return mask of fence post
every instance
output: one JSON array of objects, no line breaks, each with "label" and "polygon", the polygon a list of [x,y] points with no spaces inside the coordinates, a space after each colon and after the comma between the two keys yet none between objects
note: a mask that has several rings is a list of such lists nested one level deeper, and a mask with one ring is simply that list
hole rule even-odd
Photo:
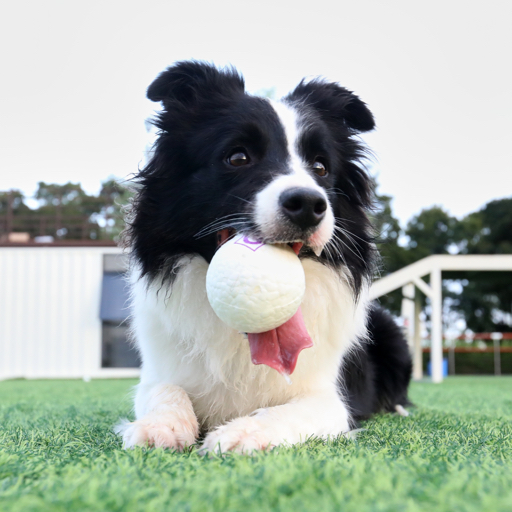
[{"label": "fence post", "polygon": [[415,287],[413,283],[409,283],[402,287],[402,295],[401,314],[404,324],[404,329],[409,347],[412,352],[414,344],[414,309]]},{"label": "fence post", "polygon": [[422,303],[420,294],[416,290],[414,304],[414,333],[413,366],[413,380],[421,380],[423,377],[423,351],[421,343],[421,327],[420,316]]},{"label": "fence post", "polygon": [[450,341],[449,354],[449,374],[451,375],[455,375],[456,371],[455,370],[455,352],[456,338],[454,337],[449,340]]},{"label": "fence post", "polygon": [[494,350],[494,372],[495,376],[501,375],[501,360],[500,345],[500,341],[502,337],[502,333],[491,333],[491,339],[493,340]]},{"label": "fence post", "polygon": [[430,275],[430,284],[432,289],[431,306],[432,310],[431,317],[431,364],[432,382],[437,383],[441,383],[443,379],[442,322],[442,281],[441,270],[439,267],[433,269]]}]

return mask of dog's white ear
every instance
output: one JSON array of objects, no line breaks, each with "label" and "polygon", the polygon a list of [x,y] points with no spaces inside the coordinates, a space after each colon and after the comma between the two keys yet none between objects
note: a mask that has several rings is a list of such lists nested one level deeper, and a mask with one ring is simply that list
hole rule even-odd
[{"label": "dog's white ear", "polygon": [[159,75],[148,88],[147,95],[149,100],[163,102],[164,106],[180,103],[188,106],[192,106],[204,100],[218,95],[231,96],[244,93],[244,79],[232,68],[220,70],[208,63],[196,61],[181,61],[170,67]]},{"label": "dog's white ear", "polygon": [[375,126],[374,118],[371,112],[363,101],[351,91],[337,84],[320,79],[315,79],[310,81],[303,80],[285,99],[293,103],[300,103],[305,104],[317,110],[321,117],[328,122],[332,122],[337,124],[342,123],[351,130],[358,132],[364,132],[373,130]]}]

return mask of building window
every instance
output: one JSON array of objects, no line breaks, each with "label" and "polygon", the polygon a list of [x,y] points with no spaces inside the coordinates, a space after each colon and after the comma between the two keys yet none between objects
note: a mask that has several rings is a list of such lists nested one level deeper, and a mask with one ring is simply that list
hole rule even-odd
[{"label": "building window", "polygon": [[125,255],[108,254],[103,256],[103,277],[100,316],[102,323],[102,358],[101,367],[106,368],[135,368],[140,366],[140,361],[137,351],[129,342],[129,293],[126,278],[127,261]]}]

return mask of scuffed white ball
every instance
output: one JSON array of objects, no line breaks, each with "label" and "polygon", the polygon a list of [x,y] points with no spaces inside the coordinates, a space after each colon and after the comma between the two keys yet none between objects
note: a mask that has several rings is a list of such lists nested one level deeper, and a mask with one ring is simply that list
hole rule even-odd
[{"label": "scuffed white ball", "polygon": [[206,279],[207,296],[212,307],[219,318],[232,328],[244,333],[258,333],[265,332],[280,326],[292,317],[297,311],[302,301],[305,291],[305,277],[302,265],[298,257],[290,247],[284,244],[264,244],[250,239],[242,235],[237,235],[219,248],[209,266]]}]

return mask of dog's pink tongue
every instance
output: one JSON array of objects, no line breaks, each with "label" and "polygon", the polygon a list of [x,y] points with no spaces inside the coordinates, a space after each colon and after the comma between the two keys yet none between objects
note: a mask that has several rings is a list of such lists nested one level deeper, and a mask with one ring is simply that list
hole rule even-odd
[{"label": "dog's pink tongue", "polygon": [[300,307],[293,317],[278,328],[262,333],[249,333],[248,336],[250,346],[252,362],[255,364],[264,364],[269,366],[284,375],[291,375],[295,368],[299,354],[303,349],[311,347],[313,343],[309,335],[305,326]]}]

